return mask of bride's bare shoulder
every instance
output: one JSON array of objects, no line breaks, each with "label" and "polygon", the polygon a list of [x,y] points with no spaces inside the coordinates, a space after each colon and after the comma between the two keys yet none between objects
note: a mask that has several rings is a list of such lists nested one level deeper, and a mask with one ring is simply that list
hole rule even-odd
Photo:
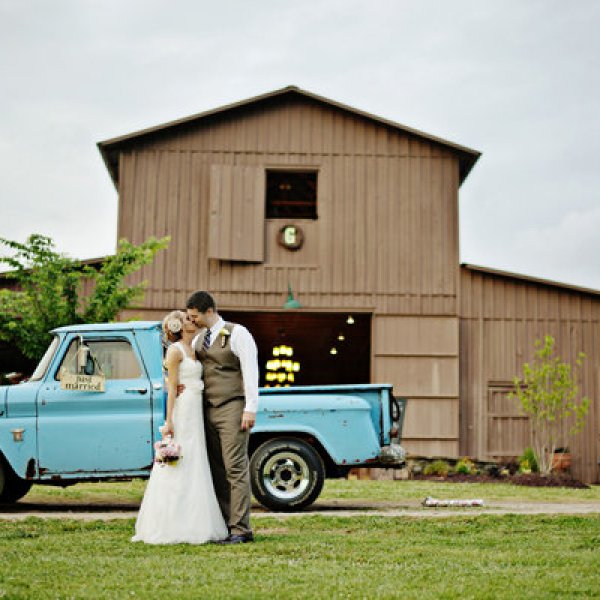
[{"label": "bride's bare shoulder", "polygon": [[177,344],[171,344],[168,348],[166,354],[166,363],[178,363],[182,361],[183,357],[183,352],[181,348],[179,348]]}]

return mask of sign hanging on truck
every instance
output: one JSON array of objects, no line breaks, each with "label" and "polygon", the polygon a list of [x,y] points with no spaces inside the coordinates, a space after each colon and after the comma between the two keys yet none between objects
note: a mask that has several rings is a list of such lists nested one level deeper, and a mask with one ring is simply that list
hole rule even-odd
[{"label": "sign hanging on truck", "polygon": [[96,392],[105,392],[105,377],[102,375],[89,375],[64,372],[61,376],[60,385],[61,389],[71,391]]}]

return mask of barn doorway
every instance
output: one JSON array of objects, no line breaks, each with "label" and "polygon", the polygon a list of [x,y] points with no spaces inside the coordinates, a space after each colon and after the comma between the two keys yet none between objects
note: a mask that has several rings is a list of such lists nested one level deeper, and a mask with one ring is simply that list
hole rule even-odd
[{"label": "barn doorway", "polygon": [[253,335],[258,347],[260,374],[260,385],[272,387],[290,385],[298,386],[370,383],[371,329],[371,314],[337,313],[259,312],[223,311],[223,318],[245,325]]}]

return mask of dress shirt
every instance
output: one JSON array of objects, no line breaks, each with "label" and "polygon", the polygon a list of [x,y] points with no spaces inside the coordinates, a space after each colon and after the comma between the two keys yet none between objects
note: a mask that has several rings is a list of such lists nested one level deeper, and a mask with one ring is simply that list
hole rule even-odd
[{"label": "dress shirt", "polygon": [[[258,364],[257,349],[256,344],[250,332],[243,325],[235,324],[230,337],[230,346],[233,353],[240,361],[245,397],[245,412],[257,413],[258,403],[259,373]],[[219,332],[225,326],[225,322],[221,317],[210,329],[211,334],[210,347],[219,336]],[[201,335],[199,333],[191,343],[194,348]]]}]

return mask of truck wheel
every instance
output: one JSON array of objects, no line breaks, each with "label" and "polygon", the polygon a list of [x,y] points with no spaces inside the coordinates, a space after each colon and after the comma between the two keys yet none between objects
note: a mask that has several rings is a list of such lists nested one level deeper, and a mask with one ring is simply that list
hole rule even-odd
[{"label": "truck wheel", "polygon": [[322,459],[312,446],[302,440],[293,438],[277,438],[264,443],[253,453],[250,464],[250,475],[253,494],[260,503],[271,510],[292,512],[299,510],[313,503],[321,492],[325,478],[325,471]]},{"label": "truck wheel", "polygon": [[16,501],[23,497],[30,489],[32,485],[32,482],[24,480],[18,477],[0,456],[0,503],[11,503]]}]

